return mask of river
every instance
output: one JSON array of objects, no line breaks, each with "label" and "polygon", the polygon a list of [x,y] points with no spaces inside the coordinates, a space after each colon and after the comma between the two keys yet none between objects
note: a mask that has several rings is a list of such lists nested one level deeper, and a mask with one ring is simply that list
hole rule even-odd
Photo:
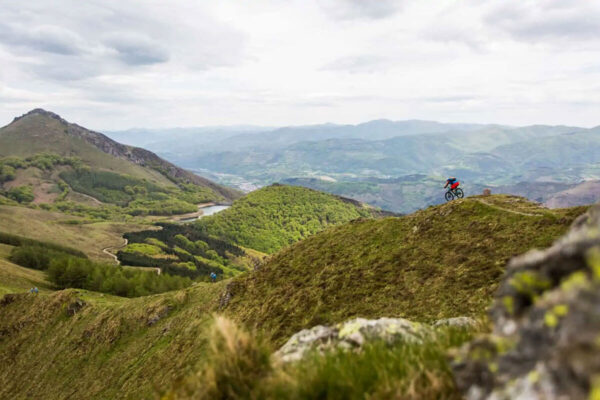
[{"label": "river", "polygon": [[225,205],[216,205],[212,206],[202,207],[200,210],[202,211],[202,215],[189,218],[187,218],[179,220],[179,222],[186,223],[195,221],[203,217],[213,215],[230,207],[231,206]]}]

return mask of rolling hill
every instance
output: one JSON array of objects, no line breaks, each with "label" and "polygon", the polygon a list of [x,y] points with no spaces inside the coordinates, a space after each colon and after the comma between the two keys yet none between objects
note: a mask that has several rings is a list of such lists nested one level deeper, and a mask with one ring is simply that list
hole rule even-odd
[{"label": "rolling hill", "polygon": [[[349,317],[407,316],[419,322],[460,315],[480,316],[488,302],[509,257],[530,248],[546,246],[564,232],[570,223],[584,208],[550,211],[515,197],[493,196],[463,200],[423,210],[410,216],[356,221],[327,229],[278,253],[259,269],[239,278],[214,284],[200,283],[186,289],[150,296],[128,299],[81,290],[54,291],[41,274],[3,261],[0,265],[0,292],[22,292],[30,285],[37,285],[42,289],[39,295],[11,294],[0,300],[0,362],[11,367],[0,369],[0,397],[89,398],[148,398],[164,394],[185,376],[196,373],[214,346],[211,336],[212,313],[219,311],[251,326],[256,325],[277,344],[299,329],[319,324],[337,322]],[[0,248],[0,258],[8,252]],[[446,368],[445,360],[438,368]]]},{"label": "rolling hill", "polygon": [[253,192],[234,202],[232,207],[213,216],[203,218],[194,224],[198,231],[266,253],[272,253],[331,226],[339,225],[354,219],[379,217],[385,213],[359,202],[310,189],[276,184]]},{"label": "rolling hill", "polygon": [[566,231],[573,220],[584,211],[584,207],[551,211],[521,198],[509,196],[490,196],[470,198],[426,209],[404,217],[357,221],[329,229],[308,238],[276,254],[255,273],[235,280],[228,287],[231,300],[225,311],[248,324],[269,331],[278,342],[304,327],[337,322],[356,316],[371,318],[380,316],[401,317],[419,321],[431,321],[441,318],[460,316],[481,316],[488,305],[508,259],[529,249],[546,247]]},{"label": "rolling hill", "polygon": [[[152,207],[151,201],[172,199],[177,201],[170,211],[193,210],[195,203],[213,201],[231,201],[241,195],[234,190],[226,188],[178,167],[143,149],[120,144],[100,133],[92,131],[66,121],[56,114],[40,109],[35,109],[17,118],[10,124],[0,129],[0,183],[6,197],[18,202],[52,203],[66,201],[92,206],[103,204],[115,204],[123,206],[137,200],[131,210]],[[169,206],[163,209],[169,211]]]}]

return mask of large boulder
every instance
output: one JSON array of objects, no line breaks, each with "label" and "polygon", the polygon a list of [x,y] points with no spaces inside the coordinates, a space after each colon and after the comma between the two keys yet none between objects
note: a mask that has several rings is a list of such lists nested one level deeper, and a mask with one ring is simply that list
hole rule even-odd
[{"label": "large boulder", "polygon": [[470,343],[461,350],[453,365],[457,384],[468,400],[493,399],[587,399],[600,397],[600,208],[594,208],[575,222],[569,233],[545,251],[532,251],[512,260],[500,285],[490,312],[493,325],[493,332]]},{"label": "large boulder", "polygon": [[[356,318],[330,327],[318,325],[312,328],[303,330],[293,335],[276,353],[276,357],[284,362],[297,361],[313,350],[321,352],[338,348],[347,349],[360,349],[366,342],[383,341],[390,345],[400,342],[421,343],[435,332],[434,328],[428,325],[414,322],[400,318],[383,318],[372,320],[361,318]],[[459,317],[446,320],[438,321],[436,327],[445,326],[458,326],[469,329],[475,326],[475,321],[465,317]]]}]

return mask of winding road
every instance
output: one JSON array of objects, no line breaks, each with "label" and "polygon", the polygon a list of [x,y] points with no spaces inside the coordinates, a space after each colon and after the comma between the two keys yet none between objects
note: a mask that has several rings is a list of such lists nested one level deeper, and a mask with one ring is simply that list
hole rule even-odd
[{"label": "winding road", "polygon": [[[109,249],[114,249],[118,250],[124,248],[128,243],[128,239],[124,238],[123,237],[124,243],[120,246],[112,246],[102,249],[103,253],[104,253],[112,257],[115,261],[117,265],[121,265],[121,263],[117,256],[109,251]],[[159,268],[152,268],[155,269],[158,275],[161,275],[161,269]]]},{"label": "winding road", "polygon": [[109,251],[109,249],[114,249],[118,250],[125,247],[128,243],[128,239],[124,238],[123,237],[124,243],[120,246],[110,246],[103,249],[102,248],[102,252],[112,257],[119,266],[120,264],[120,262],[117,256]]}]

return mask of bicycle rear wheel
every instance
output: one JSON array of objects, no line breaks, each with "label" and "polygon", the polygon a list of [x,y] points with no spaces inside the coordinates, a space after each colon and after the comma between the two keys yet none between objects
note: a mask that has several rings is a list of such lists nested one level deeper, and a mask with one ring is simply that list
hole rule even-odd
[{"label": "bicycle rear wheel", "polygon": [[445,197],[446,201],[450,201],[453,200],[454,196],[449,190],[447,193],[446,191]]},{"label": "bicycle rear wheel", "polygon": [[455,191],[455,193],[458,198],[462,198],[464,197],[464,193],[462,189],[458,188]]}]

